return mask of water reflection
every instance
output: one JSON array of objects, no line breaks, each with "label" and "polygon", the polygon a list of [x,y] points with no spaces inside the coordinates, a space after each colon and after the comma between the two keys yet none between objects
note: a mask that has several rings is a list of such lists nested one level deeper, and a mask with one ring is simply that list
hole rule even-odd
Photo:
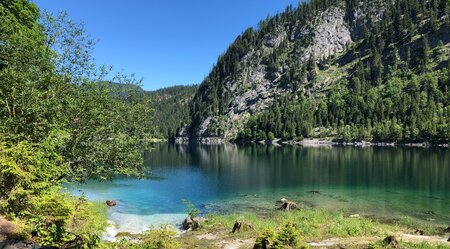
[{"label": "water reflection", "polygon": [[406,189],[429,193],[432,198],[448,198],[450,193],[450,154],[448,150],[442,149],[365,147],[367,148],[342,147],[324,148],[325,147],[313,148],[294,146],[277,147],[273,146],[241,146],[230,144],[221,146],[183,145],[162,144],[152,153],[147,154],[146,161],[151,168],[156,169],[185,166],[199,168],[204,174],[217,180],[220,184],[219,191],[229,192],[247,190],[254,190],[270,188],[283,188],[325,186],[366,188]]},{"label": "water reflection", "polygon": [[152,170],[151,178],[145,180],[129,179],[117,179],[112,182],[91,182],[74,188],[81,188],[92,200],[116,199],[119,205],[110,210],[109,216],[112,222],[125,231],[131,227],[142,228],[149,225],[170,222],[179,223],[187,210],[180,200],[187,199],[193,202],[204,212],[272,212],[275,208],[274,203],[283,197],[294,200],[304,206],[338,210],[342,209],[348,212],[386,218],[392,218],[406,215],[422,221],[450,225],[450,149],[391,148],[369,147],[364,148],[342,147],[320,147],[316,148],[293,146],[278,147],[257,145],[251,146],[226,145],[215,146],[158,144],[150,153],[146,153],[146,163]]}]

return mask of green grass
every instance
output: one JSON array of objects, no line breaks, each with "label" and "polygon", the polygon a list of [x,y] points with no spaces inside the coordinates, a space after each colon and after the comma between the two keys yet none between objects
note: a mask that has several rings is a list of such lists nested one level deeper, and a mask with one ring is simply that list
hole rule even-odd
[{"label": "green grass", "polygon": [[[283,212],[275,211],[263,216],[251,213],[222,215],[211,214],[206,217],[210,220],[202,224],[198,230],[186,232],[178,236],[164,228],[154,230],[141,235],[128,237],[132,241],[123,240],[118,243],[109,243],[103,244],[103,248],[134,248],[138,249],[151,248],[161,248],[154,243],[167,243],[171,242],[168,248],[219,248],[224,243],[229,243],[237,241],[246,241],[242,248],[252,248],[254,243],[268,237],[274,243],[289,243],[295,240],[295,246],[282,244],[280,248],[302,248],[308,242],[331,239],[335,240],[346,241],[346,248],[389,248],[382,244],[382,240],[389,235],[411,233],[417,228],[425,230],[428,235],[442,233],[442,228],[417,223],[408,217],[393,221],[388,224],[365,217],[348,217],[342,212],[333,212],[320,209],[303,209],[290,212]],[[450,249],[450,244],[406,243],[401,243],[401,248],[429,248]],[[245,226],[239,232],[232,234],[232,227],[236,221],[252,224],[255,230]],[[357,244],[362,240],[367,241],[366,244]],[[271,245],[275,248],[280,245]],[[142,243],[136,243],[137,239]]]},{"label": "green grass", "polygon": [[439,227],[435,225],[432,225],[428,223],[424,223],[416,221],[411,218],[407,216],[405,216],[400,218],[393,221],[393,223],[397,225],[406,229],[411,232],[415,231],[416,229],[420,229],[424,231],[426,235],[442,235],[443,231],[442,227]]},{"label": "green grass", "polygon": [[[336,213],[318,209],[305,209],[300,211],[288,212],[278,212],[271,216],[262,218],[254,214],[230,215],[210,215],[209,222],[204,224],[204,229],[209,230],[231,229],[236,220],[241,220],[253,224],[256,231],[261,231],[271,229],[276,229],[283,226],[288,223],[294,223],[301,232],[303,237],[310,240],[323,239],[338,237],[342,238],[360,236],[384,236],[393,230],[398,230],[399,227],[380,223],[376,221],[366,218],[352,218],[344,217],[343,213]],[[251,230],[246,233],[255,233]]]}]

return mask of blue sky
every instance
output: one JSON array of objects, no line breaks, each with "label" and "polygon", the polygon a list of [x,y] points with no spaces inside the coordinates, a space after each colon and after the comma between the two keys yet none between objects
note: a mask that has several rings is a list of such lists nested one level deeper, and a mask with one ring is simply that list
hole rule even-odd
[{"label": "blue sky", "polygon": [[152,90],[173,85],[200,83],[210,70],[220,54],[224,52],[237,36],[248,27],[256,26],[258,22],[268,16],[283,11],[288,4],[297,6],[298,0],[172,0],[38,0],[33,0],[37,5],[54,13],[64,10],[68,12],[71,18],[77,21],[83,21],[89,34],[98,41],[95,49],[94,56],[98,64],[113,65],[115,70],[124,72],[128,74],[135,73],[138,78],[143,77],[144,90]]}]

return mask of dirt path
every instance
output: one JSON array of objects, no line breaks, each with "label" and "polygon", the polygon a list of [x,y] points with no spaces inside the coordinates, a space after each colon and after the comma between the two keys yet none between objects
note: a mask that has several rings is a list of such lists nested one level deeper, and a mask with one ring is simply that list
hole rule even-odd
[{"label": "dirt path", "polygon": [[399,238],[401,241],[417,243],[426,242],[431,244],[448,243],[449,246],[450,244],[450,242],[448,242],[446,241],[450,238],[448,236],[444,237],[440,236],[427,236],[415,235],[407,234],[403,234],[399,236]]},{"label": "dirt path", "polygon": [[[382,241],[385,238],[377,237],[357,237],[353,238],[337,238],[329,239],[317,242],[308,242],[309,246],[313,248],[323,248],[334,247],[340,245],[351,246],[366,245],[370,243]],[[407,234],[396,235],[400,243],[401,242],[420,243],[425,242],[431,244],[448,244],[450,247],[450,242],[447,242],[449,235],[445,236],[426,236]]]}]

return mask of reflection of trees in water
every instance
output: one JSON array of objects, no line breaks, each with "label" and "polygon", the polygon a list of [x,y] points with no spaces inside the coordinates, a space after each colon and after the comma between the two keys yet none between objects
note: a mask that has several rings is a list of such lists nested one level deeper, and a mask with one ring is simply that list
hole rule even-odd
[{"label": "reflection of trees in water", "polygon": [[281,147],[258,145],[241,146],[233,144],[219,145],[183,145],[161,144],[151,153],[147,155],[147,163],[152,167],[176,167],[188,165],[199,168],[210,177],[217,178],[224,187],[242,188],[316,186],[348,186],[414,189],[424,191],[436,191],[445,193],[450,191],[450,150],[441,149],[403,148],[375,147],[358,148],[352,147],[320,147],[316,148],[296,146],[285,146]]}]

